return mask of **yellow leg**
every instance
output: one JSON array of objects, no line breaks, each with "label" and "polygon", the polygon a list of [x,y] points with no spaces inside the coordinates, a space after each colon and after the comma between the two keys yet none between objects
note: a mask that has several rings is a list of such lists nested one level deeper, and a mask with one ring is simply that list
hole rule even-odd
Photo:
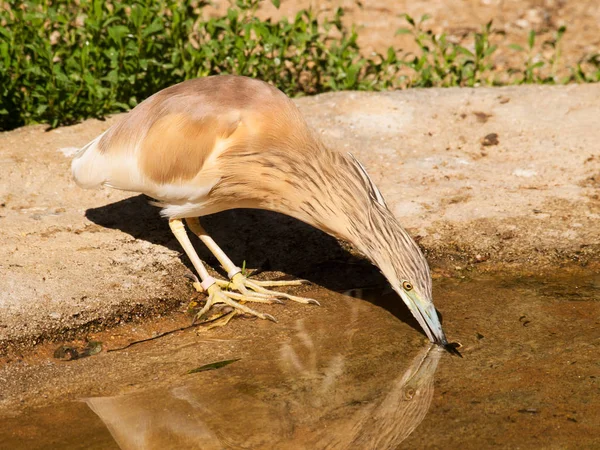
[{"label": "yellow leg", "polygon": [[274,317],[268,314],[261,313],[237,302],[236,300],[270,303],[277,302],[277,299],[271,299],[265,296],[258,297],[222,291],[214,278],[210,276],[199,258],[188,237],[183,222],[179,219],[171,219],[169,222],[170,228],[200,276],[201,283],[197,283],[209,294],[206,304],[196,317],[200,318],[209,310],[211,306],[217,303],[223,303],[232,307],[241,312],[253,315],[260,318],[276,321]]},{"label": "yellow leg", "polygon": [[201,240],[219,261],[223,268],[227,271],[229,278],[233,277],[234,274],[241,272],[241,268],[237,267],[228,257],[210,236],[206,232],[200,224],[198,218],[186,218],[186,222],[191,231],[198,236]]},{"label": "yellow leg", "polygon": [[246,276],[241,273],[241,268],[235,265],[231,260],[216,243],[206,232],[199,222],[198,218],[186,218],[186,222],[191,231],[197,235],[218,260],[224,269],[227,271],[228,277],[231,281],[216,280],[217,284],[222,287],[232,287],[240,292],[245,296],[249,296],[261,298],[271,298],[276,297],[288,299],[297,302],[307,304],[319,304],[316,300],[292,295],[267,289],[265,287],[286,286],[291,286],[304,284],[305,280],[277,281],[267,281],[249,280]]}]

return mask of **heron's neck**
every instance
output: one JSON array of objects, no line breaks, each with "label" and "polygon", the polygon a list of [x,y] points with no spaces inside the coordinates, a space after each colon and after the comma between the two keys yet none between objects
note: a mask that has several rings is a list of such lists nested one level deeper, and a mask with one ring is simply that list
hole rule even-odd
[{"label": "heron's neck", "polygon": [[347,236],[342,236],[356,246],[374,265],[378,267],[394,289],[398,289],[402,282],[406,280],[417,284],[425,289],[424,294],[431,299],[431,279],[429,275],[429,267],[421,250],[414,240],[387,208],[382,208],[378,205],[372,205],[372,209],[352,225]]},{"label": "heron's neck", "polygon": [[233,208],[261,208],[290,215],[330,234],[351,242],[381,270],[393,287],[397,287],[402,274],[421,276],[429,273],[425,260],[417,245],[392,214],[382,203],[359,165],[346,156],[325,148],[318,139],[312,139],[294,141],[286,147],[260,152],[236,152],[221,155],[222,175],[220,182],[210,191],[211,203],[206,205],[207,210],[213,208],[214,212]]},{"label": "heron's neck", "polygon": [[429,273],[427,263],[419,247],[386,206],[378,202],[369,185],[358,170],[354,162],[347,157],[336,152],[327,151],[321,154],[325,161],[314,161],[307,167],[312,167],[313,173],[306,175],[308,179],[320,180],[316,183],[306,182],[298,188],[305,191],[297,197],[305,199],[295,205],[289,205],[288,210],[295,210],[294,216],[324,231],[350,242],[379,268],[393,286],[398,286],[402,274],[422,274]]}]

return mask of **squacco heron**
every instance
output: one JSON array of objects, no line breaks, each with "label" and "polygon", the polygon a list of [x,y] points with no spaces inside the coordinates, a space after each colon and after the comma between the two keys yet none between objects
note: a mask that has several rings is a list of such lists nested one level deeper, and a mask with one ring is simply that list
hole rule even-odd
[{"label": "squacco heron", "polygon": [[[379,268],[408,307],[431,341],[446,346],[448,344],[432,300],[432,285],[429,267],[418,246],[389,210],[382,195],[361,164],[350,154],[346,155],[327,149],[307,124],[292,100],[276,88],[262,81],[238,76],[213,76],[186,81],[162,90],[141,103],[105,132],[81,149],[72,162],[72,172],[77,184],[85,188],[108,187],[143,193],[156,200],[175,235],[200,277],[195,287],[208,293],[208,300],[198,315],[203,316],[214,304],[225,303],[235,311],[273,320],[272,316],[248,307],[247,302],[269,303],[284,298],[302,303],[318,303],[313,300],[268,289],[269,287],[296,284],[300,281],[255,281],[245,276],[201,226],[198,217],[235,208],[258,208],[287,214],[341,239],[349,241]],[[212,278],[191,244],[183,220],[212,252],[227,272],[229,281]]]}]

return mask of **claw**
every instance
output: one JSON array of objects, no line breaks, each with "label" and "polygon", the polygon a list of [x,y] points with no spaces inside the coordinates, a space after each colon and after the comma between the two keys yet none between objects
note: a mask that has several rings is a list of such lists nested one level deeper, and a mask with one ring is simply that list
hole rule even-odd
[{"label": "claw", "polygon": [[265,318],[272,321],[272,322],[277,323],[278,323],[278,322],[275,317],[269,314],[264,314]]},{"label": "claw", "polygon": [[195,283],[200,283],[200,281],[196,275],[190,271],[188,270],[184,275],[184,277],[190,280]]},{"label": "claw", "polygon": [[184,277],[192,281],[192,285],[197,292],[203,293],[205,291],[204,290],[201,285],[200,281],[197,276],[190,271],[187,271],[184,275]]},{"label": "claw", "polygon": [[200,320],[214,304],[221,303],[229,305],[238,312],[247,314],[276,322],[276,319],[271,315],[259,312],[235,300],[246,301],[250,301],[262,303],[272,303],[278,299],[266,298],[259,298],[228,291],[222,291],[216,282],[211,286],[208,289],[209,296],[203,308],[196,314],[196,320]]}]

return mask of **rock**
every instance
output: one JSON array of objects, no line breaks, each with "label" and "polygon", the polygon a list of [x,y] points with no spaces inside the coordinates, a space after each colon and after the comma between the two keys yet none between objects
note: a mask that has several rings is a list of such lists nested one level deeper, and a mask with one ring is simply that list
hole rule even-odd
[{"label": "rock", "polygon": [[[361,161],[404,226],[422,236],[419,244],[427,250],[432,267],[444,270],[471,265],[528,270],[556,269],[571,260],[573,264],[595,264],[599,262],[598,224],[600,208],[598,193],[600,158],[595,157],[600,139],[600,84],[458,89],[422,89],[377,93],[340,92],[298,99],[297,105],[328,146],[343,152],[351,151]],[[180,251],[165,222],[143,196],[111,190],[86,191],[74,186],[69,173],[71,149],[85,144],[118,120],[118,116],[104,121],[93,120],[47,133],[44,126],[32,126],[0,134],[0,225],[0,349],[9,342],[36,342],[41,335],[50,336],[59,328],[76,328],[104,317],[104,324],[117,323],[121,318],[168,311],[191,299],[192,292]],[[271,214],[248,211],[231,211],[206,218],[206,227],[240,265],[245,259],[253,269],[268,261],[271,268],[293,274],[317,274],[318,265],[341,254],[338,244],[297,221]],[[485,135],[494,147],[482,157],[480,137]],[[213,265],[217,262],[198,244],[199,255]]]}]

